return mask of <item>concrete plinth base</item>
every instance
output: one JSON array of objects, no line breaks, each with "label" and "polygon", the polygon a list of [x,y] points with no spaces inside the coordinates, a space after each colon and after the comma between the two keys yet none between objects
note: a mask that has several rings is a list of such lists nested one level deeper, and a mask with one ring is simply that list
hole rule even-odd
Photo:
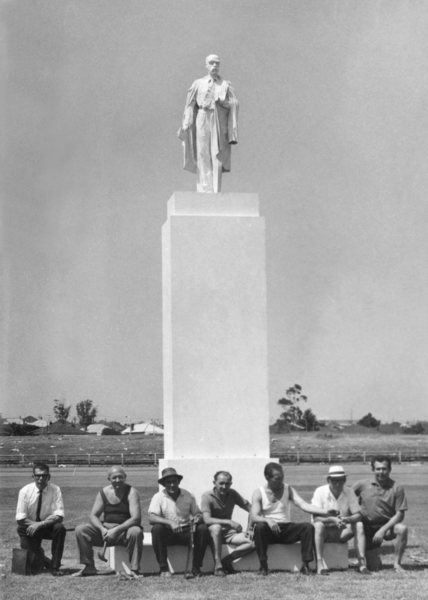
[{"label": "concrete plinth base", "polygon": [[[269,428],[266,315],[265,229],[263,217],[259,216],[257,194],[204,194],[176,192],[168,203],[168,218],[163,227],[162,240],[163,272],[163,337],[165,458],[181,459],[235,457],[269,457]],[[209,488],[213,472],[204,473],[203,488]]]},{"label": "concrete plinth base", "polygon": [[[300,550],[300,544],[282,545],[269,545],[268,554],[268,562],[270,570],[298,571],[302,564]],[[348,568],[348,544],[325,544],[324,558],[328,568],[336,570],[344,570]],[[141,573],[158,573],[159,567],[152,546],[151,534],[145,532],[144,539],[143,556],[140,567]],[[173,573],[183,573],[185,569],[187,553],[187,548],[182,546],[169,546],[168,551],[169,570]],[[124,570],[124,564],[127,568],[131,568],[125,547],[118,546],[108,549],[110,567],[117,571]],[[232,564],[237,571],[257,571],[260,567],[257,555],[254,551],[253,553],[242,558]],[[206,573],[213,572],[214,564],[211,552],[207,549],[202,569]],[[222,555],[225,556],[235,550],[233,545],[223,545]],[[311,563],[311,568],[316,569],[315,563]]]}]

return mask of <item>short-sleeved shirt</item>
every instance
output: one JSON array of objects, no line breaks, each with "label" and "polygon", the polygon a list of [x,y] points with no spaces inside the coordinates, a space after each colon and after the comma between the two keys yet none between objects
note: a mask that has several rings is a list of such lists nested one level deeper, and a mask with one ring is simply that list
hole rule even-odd
[{"label": "short-sleeved shirt", "polygon": [[230,489],[224,501],[219,496],[215,489],[205,492],[202,497],[201,504],[202,512],[209,512],[212,518],[219,519],[225,519],[230,520],[232,516],[235,505],[236,505],[245,510],[249,502],[242,497],[238,492],[233,489]]},{"label": "short-sleeved shirt", "polygon": [[[16,520],[28,519],[36,522],[37,514],[37,509],[39,497],[39,490],[34,482],[23,487],[19,492],[16,515]],[[59,487],[49,482],[46,487],[42,492],[42,501],[40,513],[41,522],[53,514],[64,518],[64,506],[61,491]]]},{"label": "short-sleeved shirt", "polygon": [[[332,493],[329,484],[316,488],[311,503],[315,506],[328,510],[333,509],[339,511],[342,517],[348,517],[356,513],[362,512],[359,504],[358,499],[352,488],[348,486],[344,486],[340,496],[336,499]],[[328,526],[337,527],[333,524],[325,524]]]},{"label": "short-sleeved shirt", "polygon": [[180,493],[176,501],[168,495],[165,489],[155,494],[151,501],[148,512],[183,525],[188,525],[190,521],[190,516],[194,516],[200,514],[201,512],[196,502],[194,495],[186,490],[180,488]]},{"label": "short-sleeved shirt", "polygon": [[399,511],[404,511],[408,509],[404,488],[391,479],[389,479],[385,486],[381,487],[375,480],[362,480],[357,482],[353,485],[353,489],[359,498],[362,510],[362,515],[363,521],[367,521],[374,524],[383,524],[387,522]]}]

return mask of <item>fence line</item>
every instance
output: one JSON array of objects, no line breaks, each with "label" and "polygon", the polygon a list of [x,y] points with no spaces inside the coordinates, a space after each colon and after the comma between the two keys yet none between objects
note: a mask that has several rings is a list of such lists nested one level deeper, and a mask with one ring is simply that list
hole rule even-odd
[{"label": "fence line", "polygon": [[[164,457],[163,453],[144,453],[96,454],[86,453],[62,454],[54,453],[50,454],[36,453],[17,453],[12,455],[0,454],[0,466],[27,466],[39,461],[56,466],[63,465],[82,465],[87,466],[119,464],[123,466],[132,465],[158,465],[158,461]],[[372,450],[344,451],[326,451],[295,450],[295,451],[271,452],[271,458],[277,458],[282,463],[292,463],[296,464],[307,463],[367,463],[372,457],[379,455],[379,451]],[[386,451],[382,452],[400,464],[404,462],[428,462],[428,449],[424,450],[406,450]]]},{"label": "fence line", "polygon": [[44,462],[48,464],[56,466],[63,465],[82,465],[87,466],[119,464],[123,466],[144,464],[157,466],[160,458],[163,458],[163,454],[156,453],[102,454],[80,453],[66,454],[62,455],[57,453],[53,454],[34,453],[22,453],[24,454],[4,455],[0,455],[0,466],[21,466],[30,465],[35,462]]}]

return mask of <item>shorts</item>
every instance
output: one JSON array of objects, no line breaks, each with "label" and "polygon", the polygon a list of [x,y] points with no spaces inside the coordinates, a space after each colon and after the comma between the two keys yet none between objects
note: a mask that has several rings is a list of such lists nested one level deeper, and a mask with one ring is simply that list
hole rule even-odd
[{"label": "shorts", "polygon": [[233,538],[237,535],[241,535],[234,529],[230,528],[224,529],[222,527],[222,543],[231,544],[233,543]]},{"label": "shorts", "polygon": [[[374,524],[363,520],[363,525],[366,542],[366,550],[371,550],[376,547],[373,543],[373,538],[375,534],[383,525],[381,524]],[[384,540],[389,541],[394,539],[397,537],[391,528],[387,532],[385,536],[384,535]]]}]

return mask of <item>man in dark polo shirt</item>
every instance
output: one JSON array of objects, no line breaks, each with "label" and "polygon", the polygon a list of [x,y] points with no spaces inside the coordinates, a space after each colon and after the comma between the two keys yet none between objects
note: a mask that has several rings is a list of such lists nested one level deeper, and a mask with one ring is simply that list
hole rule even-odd
[{"label": "man in dark polo shirt", "polygon": [[[251,504],[241,496],[238,492],[231,488],[232,482],[232,475],[224,470],[214,474],[214,488],[204,493],[202,497],[201,506],[204,521],[209,529],[213,544],[213,552],[215,564],[214,575],[224,577],[226,573],[232,574],[236,572],[232,565],[233,561],[252,552],[255,548],[254,544],[246,535],[239,523],[231,519],[235,505],[250,513]],[[237,548],[222,560],[222,543],[233,544]]]},{"label": "man in dark polo shirt", "polygon": [[[362,520],[366,542],[366,552],[379,547],[384,540],[396,539],[394,565],[394,569],[399,572],[403,570],[401,566],[401,561],[407,544],[408,532],[407,526],[403,523],[405,512],[408,508],[404,488],[390,478],[391,466],[391,459],[386,456],[373,457],[371,464],[375,479],[359,481],[353,485],[353,489],[359,499],[362,509]],[[370,567],[370,560],[368,566]]]}]

